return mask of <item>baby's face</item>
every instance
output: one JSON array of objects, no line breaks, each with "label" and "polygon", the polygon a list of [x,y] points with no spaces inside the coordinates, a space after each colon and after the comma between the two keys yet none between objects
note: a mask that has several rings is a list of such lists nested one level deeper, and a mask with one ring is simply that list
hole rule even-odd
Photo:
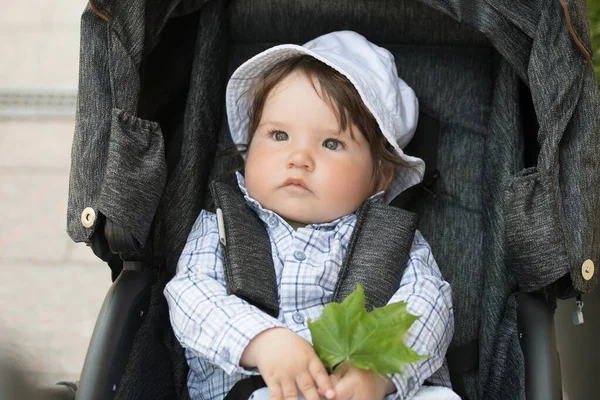
[{"label": "baby's face", "polygon": [[[318,223],[329,222],[354,211],[372,194],[373,163],[368,142],[355,126],[340,132],[338,120],[331,107],[320,98],[309,78],[304,74],[295,71],[274,87],[266,100],[260,121],[249,148],[245,168],[245,179],[249,194],[266,208],[274,211],[285,218],[304,223]],[[354,129],[353,139],[350,129]],[[314,85],[319,88],[317,80]]]}]

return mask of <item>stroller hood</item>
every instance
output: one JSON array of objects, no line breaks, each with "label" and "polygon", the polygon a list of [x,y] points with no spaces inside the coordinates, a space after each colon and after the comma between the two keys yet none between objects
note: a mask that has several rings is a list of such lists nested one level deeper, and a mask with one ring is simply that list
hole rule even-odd
[{"label": "stroller hood", "polygon": [[[598,277],[581,273],[585,261],[600,262],[600,225],[596,217],[600,205],[598,161],[596,151],[600,147],[598,97],[593,69],[590,59],[591,47],[585,0],[575,0],[514,2],[510,0],[465,2],[457,1],[422,0],[423,3],[475,28],[484,34],[497,51],[507,61],[530,90],[539,127],[537,134],[538,154],[535,167],[515,171],[512,181],[506,188],[505,202],[507,249],[511,267],[523,290],[535,290],[552,282],[569,272],[576,291],[587,292],[595,286]],[[141,244],[146,242],[167,181],[167,168],[164,158],[165,149],[159,124],[139,118],[140,67],[145,56],[156,45],[158,37],[168,18],[188,14],[205,6],[206,0],[181,2],[176,0],[148,3],[144,1],[93,0],[88,18],[96,18],[94,24],[108,30],[112,38],[106,50],[82,49],[82,63],[76,132],[73,146],[67,226],[69,235],[76,241],[89,241],[96,227],[95,223],[81,224],[82,211],[89,207],[128,229]],[[132,170],[130,177],[118,176],[117,171],[125,153]],[[142,135],[127,134],[131,130],[146,132]],[[93,80],[91,75],[102,75],[101,81]]]}]

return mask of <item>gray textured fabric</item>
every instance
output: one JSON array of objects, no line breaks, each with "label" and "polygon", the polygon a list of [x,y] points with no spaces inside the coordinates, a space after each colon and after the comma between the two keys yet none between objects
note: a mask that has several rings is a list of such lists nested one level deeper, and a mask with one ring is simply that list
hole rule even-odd
[{"label": "gray textured fabric", "polygon": [[[245,59],[272,45],[284,42],[300,43],[335,29],[353,29],[395,53],[399,74],[415,89],[422,107],[440,122],[437,192],[418,205],[419,228],[431,244],[440,268],[453,287],[456,328],[453,347],[478,339],[480,348],[479,368],[464,375],[467,399],[524,399],[523,364],[516,336],[514,292],[539,290],[568,274],[576,291],[589,292],[597,283],[597,274],[587,282],[580,273],[584,259],[600,263],[600,177],[598,157],[600,146],[600,102],[591,63],[585,61],[591,47],[584,0],[565,1],[574,33],[570,33],[560,0],[515,1],[508,0],[467,2],[456,0],[345,2],[250,0],[245,1],[195,0],[96,0],[96,5],[110,20],[107,24],[88,8],[83,14],[78,111],[73,145],[67,228],[75,241],[88,241],[96,228],[82,228],[79,215],[88,205],[130,231],[142,244],[149,238],[163,271],[155,288],[149,317],[141,328],[117,397],[125,399],[185,397],[185,362],[170,329],[161,287],[170,278],[190,227],[202,207],[213,207],[206,185],[213,179],[234,181],[230,172],[242,165],[239,156],[223,155],[231,143],[223,115],[223,94],[227,76]],[[166,124],[160,115],[137,113],[145,85],[140,66],[154,55],[160,66],[159,44],[163,42],[178,50],[168,61],[172,65],[195,54],[184,109],[177,124]],[[178,24],[186,15],[197,20],[197,40],[189,44],[161,36],[170,24]],[[530,97],[540,130],[528,123],[523,97]],[[536,135],[539,154],[526,140]],[[146,369],[146,365],[160,365],[159,372]]]},{"label": "gray textured fabric", "polygon": [[[97,207],[99,211],[118,225],[129,227],[129,231],[140,243],[144,243],[147,239],[152,221],[144,219],[149,210],[156,210],[166,181],[167,170],[164,154],[163,136],[158,123],[143,120],[135,117],[119,109],[113,109],[112,121],[106,163],[106,168]],[[127,204],[126,208],[120,205]]]},{"label": "gray textured fabric", "polygon": [[497,331],[493,342],[488,344],[488,352],[493,354],[493,363],[487,362],[494,366],[479,372],[484,375],[480,378],[479,399],[525,399],[525,382],[524,377],[525,373],[523,356],[518,336],[516,310],[517,306],[515,296],[510,296],[500,311],[501,317],[496,326]]},{"label": "gray textured fabric", "polygon": [[386,47],[390,44],[407,44],[455,46],[467,45],[471,46],[488,45],[486,37],[476,30],[468,26],[460,26],[452,19],[441,15],[436,10],[414,1],[380,0],[367,2],[363,1],[328,1],[324,2],[310,1],[247,0],[231,2],[230,28],[232,41],[241,44],[266,43],[271,45],[283,42],[290,43],[302,43],[328,32],[347,29],[359,31],[370,40]]},{"label": "gray textured fabric", "polygon": [[[515,313],[506,313],[508,296],[519,289],[513,276],[507,269],[506,263],[505,222],[505,187],[512,178],[513,171],[523,167],[523,134],[520,119],[523,105],[519,103],[519,77],[506,61],[498,59],[493,72],[494,80],[488,126],[490,134],[484,144],[483,155],[485,166],[482,171],[481,194],[483,209],[481,224],[483,228],[481,262],[480,322],[481,328],[479,334],[480,359],[478,388],[479,398],[510,398],[505,394],[506,386],[520,396],[514,398],[524,398],[524,379],[522,362],[516,365],[497,361],[507,358],[506,350],[516,354],[512,357],[519,361],[520,347],[508,348],[506,343],[517,343]],[[509,386],[499,385],[504,378]],[[491,385],[492,374],[496,383]]]},{"label": "gray textured fabric", "polygon": [[223,216],[224,232],[220,233],[226,237],[225,245],[220,245],[228,294],[233,294],[251,303],[273,317],[277,318],[279,314],[279,306],[276,274],[271,251],[271,243],[266,229],[256,213],[246,205],[243,195],[238,188],[216,181],[210,184],[211,193],[215,202],[215,207],[222,210]]},{"label": "gray textured fabric", "polygon": [[[192,48],[184,47],[178,48],[180,58],[185,58],[190,51],[195,54],[191,75],[189,92],[185,102],[185,116],[177,130],[170,132],[162,131],[165,135],[165,146],[181,156],[175,160],[170,160],[168,178],[153,224],[153,234],[151,238],[155,252],[155,262],[167,270],[162,273],[153,288],[148,315],[141,326],[134,342],[129,361],[116,394],[116,399],[185,399],[188,394],[186,385],[187,369],[183,351],[170,326],[167,304],[162,293],[164,286],[173,274],[179,256],[185,244],[186,237],[200,211],[208,190],[210,167],[215,157],[217,146],[214,132],[219,131],[224,113],[224,99],[226,71],[222,66],[226,60],[225,26],[222,22],[224,18],[224,4],[211,1],[199,16],[197,36],[203,38],[192,43]],[[175,46],[177,42],[168,44]],[[174,23],[179,24],[177,18]]]},{"label": "gray textured fabric", "polygon": [[111,103],[110,76],[108,64],[108,29],[107,24],[95,15],[88,6],[82,16],[81,27],[79,84],[75,128],[75,133],[72,146],[67,217],[67,231],[74,241],[88,241],[93,233],[96,226],[87,229],[82,226],[80,217],[84,207],[95,206],[100,193],[101,187],[106,168],[110,130],[112,119],[107,117],[111,112]]},{"label": "gray textured fabric", "polygon": [[[538,114],[539,125],[538,138],[541,148],[536,169],[519,170],[508,186],[507,201],[507,246],[511,263],[509,264],[523,289],[528,291],[538,289],[551,283],[557,278],[570,271],[576,289],[586,292],[596,284],[597,276],[587,282],[582,279],[580,268],[586,258],[598,260],[600,248],[597,223],[589,225],[587,220],[599,206],[598,190],[600,183],[597,172],[597,162],[587,162],[600,147],[598,131],[598,114],[585,106],[576,107],[582,103],[598,103],[597,93],[583,86],[586,70],[591,74],[591,64],[586,64],[578,48],[574,47],[560,4],[556,1],[542,11],[535,35],[529,67],[529,81],[535,108],[546,111]],[[581,127],[575,134],[572,122],[585,119],[586,128]],[[558,147],[562,140],[576,134],[578,139]]]},{"label": "gray textured fabric", "polygon": [[366,201],[361,208],[341,268],[333,295],[333,301],[341,302],[356,289],[357,283],[361,283],[365,291],[365,307],[369,311],[376,307],[382,307],[386,305],[397,290],[408,261],[410,250],[414,239],[418,217],[412,213],[381,204],[372,204]]},{"label": "gray textured fabric", "polygon": [[[386,305],[399,287],[416,231],[417,216],[407,211],[384,205],[367,202],[361,208],[341,268],[333,296],[333,301],[341,302],[356,289],[356,284],[361,283],[365,292],[365,306],[367,310]],[[228,293],[233,294],[248,301],[273,317],[277,317],[279,312],[278,291],[269,238],[262,222],[255,213],[247,206],[242,194],[236,187],[220,182],[211,182],[210,189],[217,209],[222,209],[226,244],[221,246]]]},{"label": "gray textured fabric", "polygon": [[[484,153],[487,140],[492,134],[488,127],[494,90],[494,52],[488,47],[462,48],[429,46],[425,47],[389,46],[397,60],[399,73],[416,92],[422,107],[428,110],[440,123],[437,166],[440,172],[436,185],[436,196],[426,198],[414,211],[420,215],[419,229],[431,244],[433,252],[444,276],[452,285],[455,320],[455,334],[450,349],[461,346],[479,338],[479,333],[488,328],[481,325],[483,281],[486,273],[483,243],[486,231],[483,195],[483,172],[487,167]],[[478,398],[476,374],[469,374],[464,385],[470,398]],[[424,76],[414,65],[422,66],[430,72]],[[480,356],[481,363],[486,363],[490,360]],[[494,324],[489,331],[496,332]],[[431,91],[432,86],[438,90]]]}]

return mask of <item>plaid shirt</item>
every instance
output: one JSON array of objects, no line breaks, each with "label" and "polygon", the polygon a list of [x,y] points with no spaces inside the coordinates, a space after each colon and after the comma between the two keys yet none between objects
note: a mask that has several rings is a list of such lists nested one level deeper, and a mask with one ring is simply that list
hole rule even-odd
[{"label": "plaid shirt", "polygon": [[[250,341],[264,330],[275,327],[288,328],[310,342],[311,337],[306,320],[319,318],[325,305],[331,301],[338,275],[357,217],[356,213],[346,215],[330,223],[312,224],[294,231],[286,221],[272,211],[265,209],[247,194],[243,177],[238,173],[238,183],[248,204],[264,222],[270,238],[279,294],[279,318],[274,318],[235,296],[227,294],[216,218],[215,214],[203,210],[192,228],[178,264],[176,275],[167,285],[164,292],[169,305],[171,323],[176,336],[185,349],[189,366],[188,387],[191,399],[223,399],[235,383],[249,375],[259,374],[257,369],[247,370],[239,366],[241,355]],[[450,386],[449,374],[443,360],[454,330],[450,286],[443,279],[427,243],[417,230],[412,246],[408,263],[400,285],[390,302],[406,301],[408,312],[421,316],[410,328],[404,342],[419,354],[430,355],[429,359],[405,365],[402,373],[390,376],[398,391],[386,398],[410,399],[427,378],[429,384]],[[368,200],[377,202],[383,197],[381,192]]]}]

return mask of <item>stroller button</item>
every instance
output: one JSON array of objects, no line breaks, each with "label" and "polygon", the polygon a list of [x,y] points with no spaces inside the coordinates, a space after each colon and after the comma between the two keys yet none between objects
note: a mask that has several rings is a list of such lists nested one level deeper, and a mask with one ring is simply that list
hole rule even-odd
[{"label": "stroller button", "polygon": [[81,217],[81,222],[83,226],[87,228],[91,228],[94,224],[96,215],[95,216],[95,211],[90,207],[86,207],[83,211]]},{"label": "stroller button", "polygon": [[594,269],[595,269],[593,261],[589,259],[587,259],[583,264],[581,270],[582,277],[587,281],[591,279],[593,277],[594,273]]}]

